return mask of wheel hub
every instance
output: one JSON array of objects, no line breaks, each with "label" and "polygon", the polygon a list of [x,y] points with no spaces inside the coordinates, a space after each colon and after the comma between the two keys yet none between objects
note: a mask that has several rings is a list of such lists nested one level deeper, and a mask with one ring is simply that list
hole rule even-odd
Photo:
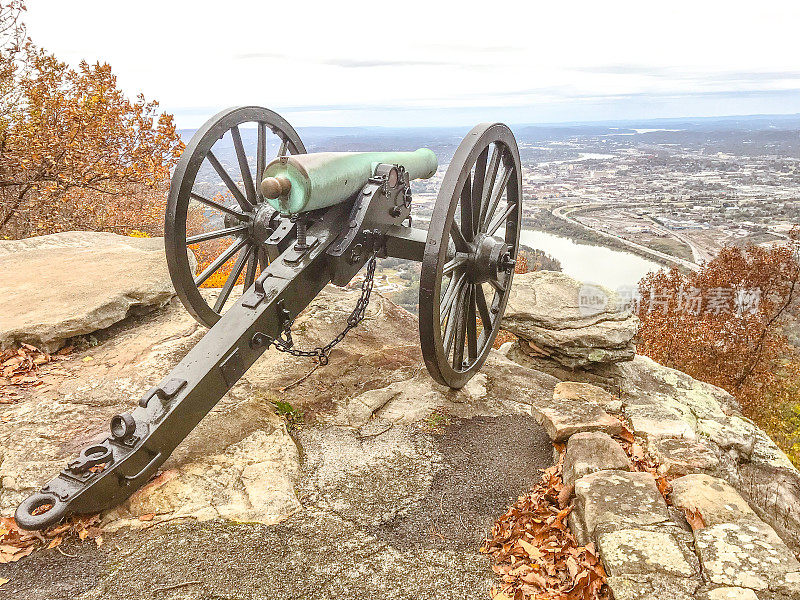
[{"label": "wheel hub", "polygon": [[255,242],[261,245],[265,245],[269,237],[273,234],[274,230],[272,226],[272,221],[275,211],[268,203],[264,202],[257,206],[251,226],[251,234]]},{"label": "wheel hub", "polygon": [[468,276],[473,283],[480,284],[492,280],[498,280],[500,274],[507,271],[513,267],[514,262],[510,255],[509,245],[491,236],[481,234],[474,242],[474,251],[470,252],[468,266]]}]

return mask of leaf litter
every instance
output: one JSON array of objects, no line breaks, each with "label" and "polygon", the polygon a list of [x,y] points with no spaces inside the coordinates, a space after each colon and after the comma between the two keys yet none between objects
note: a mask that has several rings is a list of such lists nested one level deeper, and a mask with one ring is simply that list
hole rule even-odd
[{"label": "leaf litter", "polygon": [[33,388],[43,384],[41,377],[43,367],[48,366],[47,372],[64,375],[68,373],[62,369],[50,368],[55,366],[56,361],[65,360],[73,348],[69,346],[61,349],[55,354],[48,354],[29,344],[24,343],[17,347],[0,352],[0,404],[10,404],[22,399],[22,394],[18,391]]},{"label": "leaf litter", "polygon": [[543,471],[540,480],[533,489],[519,497],[514,505],[495,522],[490,536],[479,550],[491,557],[493,570],[500,579],[491,589],[493,600],[608,600],[610,596],[603,567],[593,543],[579,546],[566,521],[573,508],[565,489],[562,477],[564,446],[557,446],[561,455],[557,464]]},{"label": "leaf litter", "polygon": [[[593,543],[580,547],[565,522],[574,505],[570,503],[575,486],[565,486],[562,477],[565,446],[556,443],[560,456],[557,464],[543,471],[541,479],[533,489],[520,497],[510,509],[495,522],[491,535],[479,550],[492,558],[494,571],[500,579],[490,591],[493,600],[610,600],[611,596],[602,564]],[[624,423],[622,432],[615,437],[629,457],[635,471],[652,473],[661,496],[671,505],[670,495],[672,487],[666,475],[659,470],[659,464],[649,456],[629,428]],[[707,526],[699,510],[685,510],[685,516],[694,531]]]},{"label": "leaf litter", "polygon": [[54,525],[42,532],[25,530],[19,527],[12,517],[0,517],[0,564],[14,562],[31,554],[36,550],[58,548],[65,539],[76,538],[82,540],[91,539],[99,547],[103,542],[100,529],[98,525],[100,519],[99,515],[82,515],[70,517],[62,523]]}]

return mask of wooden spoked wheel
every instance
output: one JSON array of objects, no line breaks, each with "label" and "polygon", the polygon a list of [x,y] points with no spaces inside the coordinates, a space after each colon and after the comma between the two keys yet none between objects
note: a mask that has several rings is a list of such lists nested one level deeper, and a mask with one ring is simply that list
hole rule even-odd
[{"label": "wooden spoked wheel", "polygon": [[482,366],[497,335],[509,295],[519,243],[521,224],[521,168],[518,148],[511,130],[504,124],[481,124],[472,129],[459,146],[447,170],[433,211],[427,237],[420,280],[419,325],[423,357],[431,376],[440,383],[455,388],[463,387]]},{"label": "wooden spoked wheel", "polygon": [[[165,221],[165,246],[170,275],[177,294],[188,311],[202,324],[211,327],[218,321],[238,283],[246,290],[269,261],[264,244],[271,234],[275,212],[262,196],[259,185],[266,165],[274,158],[281,155],[305,153],[305,147],[293,127],[278,114],[265,108],[251,106],[228,109],[215,115],[194,134],[175,168],[169,193]],[[203,287],[220,288],[215,297],[208,301],[199,290]],[[191,267],[188,252],[192,252],[198,263],[196,270]]]}]

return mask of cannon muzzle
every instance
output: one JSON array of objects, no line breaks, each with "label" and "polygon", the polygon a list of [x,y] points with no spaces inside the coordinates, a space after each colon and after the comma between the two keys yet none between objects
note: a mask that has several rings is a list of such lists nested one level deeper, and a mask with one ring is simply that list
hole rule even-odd
[{"label": "cannon muzzle", "polygon": [[271,205],[283,214],[294,214],[314,210],[341,203],[356,194],[374,174],[378,163],[402,165],[412,179],[428,179],[435,173],[438,165],[437,158],[431,150],[424,148],[411,152],[331,152],[293,155],[279,157],[267,165],[260,185],[262,193]]}]

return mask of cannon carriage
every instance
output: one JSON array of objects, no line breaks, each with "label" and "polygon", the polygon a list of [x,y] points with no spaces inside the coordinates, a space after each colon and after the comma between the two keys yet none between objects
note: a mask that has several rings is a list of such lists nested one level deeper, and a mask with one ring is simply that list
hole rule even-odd
[{"label": "cannon carriage", "polygon": [[[431,378],[444,385],[459,389],[481,368],[498,332],[513,278],[521,224],[521,169],[518,149],[512,131],[503,124],[481,124],[472,129],[458,147],[446,171],[426,228],[413,225],[411,180],[431,178],[437,171],[437,158],[429,149],[410,152],[330,152],[309,154],[295,129],[277,113],[261,107],[241,107],[220,112],[193,135],[173,174],[165,220],[165,249],[170,274],[179,299],[194,318],[210,329],[180,363],[129,412],[112,417],[108,438],[87,448],[60,473],[16,509],[17,524],[28,529],[43,529],[71,513],[91,513],[119,504],[150,479],[175,448],[251,366],[270,347],[327,363],[332,348],[363,319],[370,296],[377,259],[391,257],[420,261],[419,325],[422,354]],[[345,286],[363,269],[365,273],[358,300],[339,335],[323,347],[296,349],[290,336],[293,321],[328,283]],[[203,170],[215,172],[226,189],[228,202],[202,191]],[[232,143],[236,163],[227,169],[215,152],[215,143],[224,138]],[[195,270],[193,250],[211,241],[215,251]],[[192,231],[198,213],[215,225],[210,231]],[[200,291],[213,278],[222,284],[214,297]],[[246,147],[244,132],[254,132],[254,149]]]}]

